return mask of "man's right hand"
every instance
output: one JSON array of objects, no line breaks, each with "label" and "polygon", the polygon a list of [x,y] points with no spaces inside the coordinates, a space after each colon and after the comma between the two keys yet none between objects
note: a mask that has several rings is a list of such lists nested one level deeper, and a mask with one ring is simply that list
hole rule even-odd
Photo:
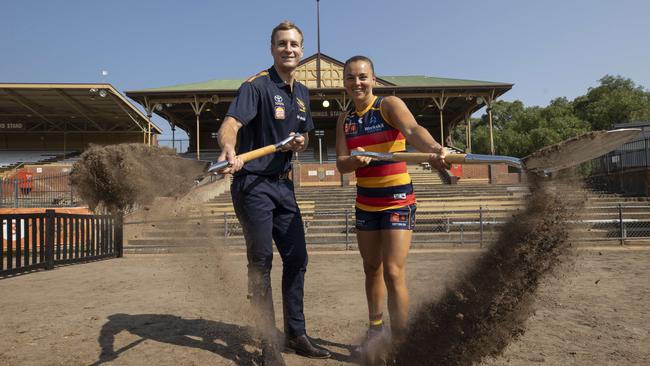
[{"label": "man's right hand", "polygon": [[220,173],[225,174],[232,174],[242,169],[244,164],[242,160],[237,156],[236,152],[233,147],[224,147],[220,155],[217,160],[217,162],[228,161],[229,166],[221,170]]}]

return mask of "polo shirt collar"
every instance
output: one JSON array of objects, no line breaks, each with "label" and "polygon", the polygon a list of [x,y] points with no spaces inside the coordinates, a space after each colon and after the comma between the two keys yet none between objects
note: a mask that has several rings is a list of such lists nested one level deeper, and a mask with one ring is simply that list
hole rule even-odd
[{"label": "polo shirt collar", "polygon": [[[269,75],[272,81],[280,88],[287,87],[288,85],[282,80],[274,66],[272,66],[272,67],[268,69]],[[294,87],[295,85],[295,79],[294,81]]]}]

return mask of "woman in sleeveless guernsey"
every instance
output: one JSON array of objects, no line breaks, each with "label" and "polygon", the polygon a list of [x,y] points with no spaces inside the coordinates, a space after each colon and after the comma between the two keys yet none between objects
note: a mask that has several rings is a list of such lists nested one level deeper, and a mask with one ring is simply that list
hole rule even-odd
[{"label": "woman in sleeveless guernsey", "polygon": [[342,174],[354,171],[357,179],[356,220],[357,239],[365,273],[365,285],[369,315],[369,326],[366,338],[358,351],[364,352],[368,342],[383,334],[383,305],[387,294],[392,338],[398,342],[403,339],[407,327],[409,298],[406,283],[405,265],[415,221],[416,202],[410,177],[405,162],[388,162],[371,160],[367,157],[350,157],[350,151],[355,150],[382,152],[392,152],[405,151],[407,142],[421,152],[431,153],[429,162],[434,169],[444,169],[446,151],[430,134],[427,130],[419,125],[403,101],[395,96],[379,97],[372,94],[376,79],[372,61],[365,56],[355,56],[346,61],[344,68],[344,87],[354,104],[351,110],[341,115],[337,123],[337,138],[336,142],[337,168]]}]

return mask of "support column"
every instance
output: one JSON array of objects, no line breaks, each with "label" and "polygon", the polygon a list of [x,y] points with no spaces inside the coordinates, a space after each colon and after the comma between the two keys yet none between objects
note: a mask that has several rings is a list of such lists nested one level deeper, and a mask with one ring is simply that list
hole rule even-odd
[{"label": "support column", "polygon": [[493,134],[493,126],[492,111],[492,107],[494,100],[494,98],[495,90],[493,89],[490,95],[485,99],[488,115],[489,126],[490,146],[491,155],[495,155],[495,150]]},{"label": "support column", "polygon": [[195,114],[196,118],[196,155],[197,160],[200,160],[200,115],[207,102],[202,102],[200,103],[196,95],[194,95],[194,102],[190,103],[191,106]]},{"label": "support column", "polygon": [[440,122],[440,139],[439,143],[444,147],[445,146],[444,133],[444,128],[443,111],[446,104],[449,98],[444,96],[444,89],[440,97],[434,97],[432,98],[439,110]]},{"label": "support column", "polygon": [[143,143],[148,145],[151,146],[151,127],[152,123],[151,121],[153,110],[155,106],[149,101],[147,97],[145,97],[144,100],[145,104],[145,108],[147,119],[147,127],[145,131],[144,129]]},{"label": "support column", "polygon": [[470,112],[466,112],[465,116],[466,126],[466,153],[471,153],[472,149],[471,122]]},{"label": "support column", "polygon": [[174,150],[176,150],[175,145],[175,125],[172,125],[171,129],[172,133],[172,146]]},{"label": "support column", "polygon": [[346,111],[347,111],[350,105],[352,99],[348,100],[345,91],[342,95],[342,97],[340,100],[338,97],[336,98],[335,99],[341,111],[345,112]]},{"label": "support column", "polygon": [[495,151],[493,135],[493,125],[492,114],[492,110],[491,106],[488,106],[487,109],[488,113],[489,127],[490,143],[490,147],[491,155],[495,155]]}]

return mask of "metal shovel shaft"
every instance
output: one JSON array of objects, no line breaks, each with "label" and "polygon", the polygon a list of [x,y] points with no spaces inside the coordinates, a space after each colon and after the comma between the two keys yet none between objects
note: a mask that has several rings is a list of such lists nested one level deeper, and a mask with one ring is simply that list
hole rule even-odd
[{"label": "metal shovel shaft", "polygon": [[[523,168],[522,160],[514,157],[493,155],[469,154],[446,154],[445,161],[450,164],[506,164],[518,168]],[[351,152],[351,156],[363,156],[370,157],[377,160],[392,161],[401,161],[415,163],[428,162],[430,154],[428,153],[383,153],[367,151],[361,151],[353,150]]]}]

